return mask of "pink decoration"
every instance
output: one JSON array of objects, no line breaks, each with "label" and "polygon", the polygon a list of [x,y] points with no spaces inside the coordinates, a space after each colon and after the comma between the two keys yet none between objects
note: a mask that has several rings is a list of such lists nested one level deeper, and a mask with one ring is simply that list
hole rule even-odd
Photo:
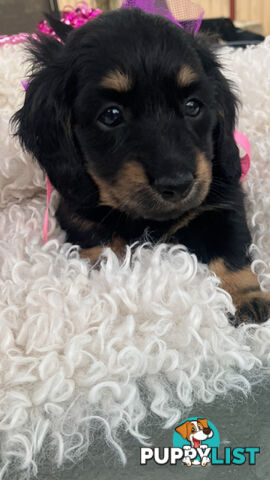
[{"label": "pink decoration", "polygon": [[240,180],[242,181],[244,179],[248,172],[250,168],[251,160],[251,152],[250,143],[247,137],[241,132],[235,129],[234,136],[236,143],[242,147],[246,153],[244,157],[241,158],[241,168],[242,172]]},{"label": "pink decoration", "polygon": [[168,7],[166,0],[123,0],[122,8],[129,8],[136,7],[148,13],[159,15],[167,18],[180,27],[195,35],[198,33],[202,20],[205,11],[197,4],[190,0],[175,0],[170,4],[171,10]]},{"label": "pink decoration", "polygon": [[[86,2],[79,2],[74,8],[68,6],[63,9],[61,21],[66,24],[72,26],[73,28],[77,28],[94,18],[102,13],[101,9],[90,8]],[[39,23],[37,28],[39,32],[53,36],[56,36],[56,34],[52,28],[48,24],[46,20],[39,22]]]},{"label": "pink decoration", "polygon": [[18,33],[20,34],[10,35],[12,36],[5,35],[1,35],[0,38],[0,46],[7,44],[15,45],[16,44],[23,43],[30,37],[35,37],[37,36],[33,34],[23,33]]},{"label": "pink decoration", "polygon": [[[71,7],[67,6],[62,13],[61,21],[66,24],[70,25],[74,28],[77,28],[94,18],[103,12],[99,9],[90,8],[86,2],[79,2],[75,7]],[[16,44],[23,43],[30,37],[37,38],[37,34],[21,33],[9,36],[7,35],[0,35],[0,46],[7,44]],[[48,24],[45,20],[38,22],[37,28],[37,32],[57,37],[55,32]]]}]

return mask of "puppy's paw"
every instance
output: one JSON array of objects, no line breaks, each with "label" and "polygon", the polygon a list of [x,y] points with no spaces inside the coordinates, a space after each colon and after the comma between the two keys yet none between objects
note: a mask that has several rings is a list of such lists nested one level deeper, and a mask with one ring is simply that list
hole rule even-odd
[{"label": "puppy's paw", "polygon": [[270,294],[259,291],[251,295],[247,295],[238,307],[235,315],[233,323],[237,326],[243,323],[262,323],[266,321],[270,318]]},{"label": "puppy's paw", "polygon": [[97,264],[103,251],[105,247],[92,247],[94,248],[84,249],[80,250],[80,258],[87,259],[93,264]]},{"label": "puppy's paw", "polygon": [[270,318],[270,293],[265,293],[261,291],[256,275],[250,270],[250,264],[241,269],[235,269],[231,267],[228,267],[223,259],[219,259],[210,263],[210,267],[221,280],[222,286],[231,296],[234,304],[236,308],[236,312],[235,316],[229,316],[229,320],[233,325],[237,326],[243,323],[262,323],[266,321]]},{"label": "puppy's paw", "polygon": [[81,249],[80,252],[80,256],[81,258],[90,260],[90,262],[96,266],[98,266],[100,262],[100,258],[105,248],[107,247],[111,248],[120,260],[125,257],[126,246],[123,240],[119,237],[114,237],[111,242],[107,245],[101,246],[96,246],[91,248],[85,249]]}]

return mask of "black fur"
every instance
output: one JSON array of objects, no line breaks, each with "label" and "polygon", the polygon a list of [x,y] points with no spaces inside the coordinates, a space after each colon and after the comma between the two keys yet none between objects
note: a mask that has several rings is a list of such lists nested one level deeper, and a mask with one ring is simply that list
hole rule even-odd
[{"label": "black fur", "polygon": [[[186,226],[180,229],[167,240],[176,243],[183,243],[205,263],[221,256],[232,270],[241,268],[249,262],[247,251],[250,241],[243,204],[243,192],[239,181],[241,172],[239,153],[233,137],[237,102],[229,84],[222,74],[217,59],[202,39],[193,37],[166,19],[146,14],[136,9],[121,9],[100,16],[77,30],[65,35],[65,45],[52,38],[41,37],[39,41],[32,41],[31,49],[34,65],[23,107],[14,117],[18,135],[24,147],[34,155],[56,189],[60,192],[62,199],[57,218],[67,233],[67,239],[85,248],[108,243],[114,235],[119,235],[128,243],[144,238],[146,232],[154,242],[159,241],[178,220],[190,212],[187,208],[164,212],[152,205],[146,193],[142,191],[138,208],[116,208],[99,205],[99,190],[88,169],[112,185],[125,163],[133,159],[142,166],[151,187],[164,175],[172,179],[184,170],[195,171],[195,151],[203,152],[212,169],[212,179],[209,192],[199,205],[191,204],[190,208],[206,207],[204,211]],[[119,93],[101,90],[99,83],[103,76],[116,68],[132,77],[131,91]],[[125,124],[108,131],[100,128],[96,120],[101,110],[112,104],[121,105],[125,113]],[[198,76],[199,81],[195,89],[179,88],[176,83],[177,73],[183,65],[189,65]],[[199,117],[191,121],[183,115],[183,105],[186,100],[195,97],[204,105]],[[87,231],[76,227],[69,219],[72,213],[94,222],[94,226]]]}]

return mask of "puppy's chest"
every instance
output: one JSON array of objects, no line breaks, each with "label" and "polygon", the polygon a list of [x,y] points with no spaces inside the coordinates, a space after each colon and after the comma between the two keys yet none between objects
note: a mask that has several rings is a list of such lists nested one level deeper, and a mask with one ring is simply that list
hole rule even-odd
[{"label": "puppy's chest", "polygon": [[60,205],[57,214],[58,219],[61,226],[67,233],[67,241],[78,245],[85,250],[93,247],[110,245],[113,239],[118,238],[124,244],[132,245],[135,241],[141,243],[148,242],[155,244],[159,243],[182,244],[191,252],[196,254],[201,261],[208,263],[213,257],[218,256],[226,249],[224,241],[226,234],[225,230],[227,230],[225,216],[221,222],[221,215],[211,212],[207,212],[195,215],[191,212],[177,220],[173,220],[160,222],[141,219],[133,219],[120,212],[105,208],[97,209],[86,216],[79,213],[72,213],[64,204]]},{"label": "puppy's chest", "polygon": [[[118,218],[111,219],[109,229],[111,238],[120,237],[126,244],[130,245],[135,242],[143,243],[148,241],[152,244],[162,243],[183,245],[192,253],[196,254],[199,260],[205,263],[209,263],[214,258],[222,256],[230,256],[230,252],[234,247],[233,243],[230,239],[231,234],[230,221],[230,217],[227,212],[204,211],[199,214],[194,212],[190,212],[177,220],[173,220],[162,222],[143,220],[133,220],[120,214]],[[106,244],[106,240],[102,243]]]},{"label": "puppy's chest", "polygon": [[215,235],[218,229],[216,223],[216,215],[212,215],[207,212],[199,214],[196,212],[190,212],[176,220],[160,221],[155,221],[140,219],[133,219],[121,213],[112,212],[100,220],[96,219],[95,225],[97,229],[103,226],[107,231],[110,236],[118,236],[122,238],[127,245],[137,241],[141,243],[148,241],[152,243],[183,243],[188,247],[195,248],[197,244],[201,243],[207,239],[209,244],[209,239]]}]

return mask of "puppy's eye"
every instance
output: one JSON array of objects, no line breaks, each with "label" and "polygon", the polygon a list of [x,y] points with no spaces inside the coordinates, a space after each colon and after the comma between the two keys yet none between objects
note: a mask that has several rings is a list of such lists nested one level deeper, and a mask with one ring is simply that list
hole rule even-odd
[{"label": "puppy's eye", "polygon": [[201,104],[199,101],[195,100],[189,100],[185,105],[185,115],[187,116],[194,117],[198,116],[201,110]]},{"label": "puppy's eye", "polygon": [[98,122],[99,122],[107,127],[111,127],[112,128],[117,126],[121,124],[124,120],[123,115],[121,111],[118,107],[113,106],[106,109],[98,118]]}]

